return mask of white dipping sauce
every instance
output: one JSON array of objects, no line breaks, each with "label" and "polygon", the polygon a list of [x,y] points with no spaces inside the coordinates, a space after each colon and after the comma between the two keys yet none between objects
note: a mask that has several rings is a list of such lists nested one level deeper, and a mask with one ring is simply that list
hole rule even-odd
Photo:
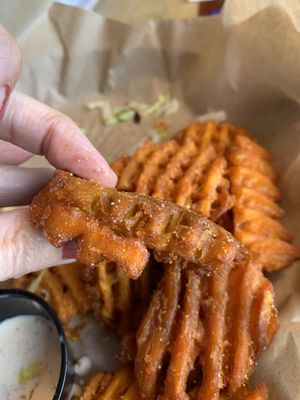
[{"label": "white dipping sauce", "polygon": [[57,386],[61,367],[61,354],[59,338],[54,325],[49,320],[40,316],[26,315],[9,318],[0,323],[0,400],[52,400]]}]

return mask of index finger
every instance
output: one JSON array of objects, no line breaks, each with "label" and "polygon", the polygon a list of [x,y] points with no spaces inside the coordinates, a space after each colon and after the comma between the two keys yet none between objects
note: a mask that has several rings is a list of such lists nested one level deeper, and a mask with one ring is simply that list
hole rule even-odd
[{"label": "index finger", "polygon": [[117,178],[102,155],[97,151],[86,137],[72,120],[63,114],[25,95],[18,92],[13,92],[9,98],[5,112],[0,122],[0,139],[10,142],[32,153],[37,154],[44,155],[53,166],[59,169],[64,169],[72,172],[81,177],[95,180],[104,185],[109,186],[115,186]]},{"label": "index finger", "polygon": [[22,61],[22,57],[21,52],[15,40],[6,30],[0,22],[0,87],[3,88],[3,86],[8,85],[10,90],[14,87],[17,80],[19,76],[21,69]]}]

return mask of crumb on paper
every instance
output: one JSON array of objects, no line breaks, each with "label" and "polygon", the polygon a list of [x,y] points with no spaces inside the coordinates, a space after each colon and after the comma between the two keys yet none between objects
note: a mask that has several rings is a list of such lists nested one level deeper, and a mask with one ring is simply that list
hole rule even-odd
[{"label": "crumb on paper", "polygon": [[223,110],[220,110],[216,111],[208,111],[207,113],[203,114],[196,118],[198,122],[204,123],[212,120],[219,123],[223,122],[227,120],[227,115],[225,111]]},{"label": "crumb on paper", "polygon": [[158,143],[162,142],[169,139],[171,136],[170,132],[168,130],[168,125],[163,122],[159,122],[161,123],[156,124],[153,130],[150,131],[150,135],[152,139],[153,140]]},{"label": "crumb on paper", "polygon": [[80,357],[74,366],[74,371],[76,375],[83,376],[87,375],[90,371],[92,367],[92,363],[89,357],[85,356]]}]

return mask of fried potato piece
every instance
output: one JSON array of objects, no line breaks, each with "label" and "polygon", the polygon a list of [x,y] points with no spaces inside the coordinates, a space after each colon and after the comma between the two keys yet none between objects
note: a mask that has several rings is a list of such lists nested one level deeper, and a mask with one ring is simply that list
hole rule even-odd
[{"label": "fried potato piece", "polygon": [[[218,124],[210,121],[205,124],[192,123],[187,129],[176,135],[172,141],[172,146],[176,147],[174,141],[179,145],[178,151],[170,152],[161,166],[151,167],[151,190],[142,192],[160,199],[173,201],[177,204],[194,210],[221,224],[228,229],[248,247],[249,240],[243,242],[243,238],[249,237],[249,233],[256,233],[260,231],[260,235],[251,235],[256,242],[251,243],[251,250],[259,257],[260,250],[264,248],[264,258],[260,257],[264,269],[268,271],[277,270],[289,265],[300,257],[299,249],[287,244],[292,241],[292,236],[277,220],[285,214],[276,202],[282,197],[276,185],[277,175],[272,166],[272,155],[262,147],[244,130],[229,124]],[[139,165],[136,174],[131,176],[132,190],[140,191],[136,183],[140,179],[141,171],[144,176],[149,176],[147,164],[143,166]],[[159,155],[162,151],[162,144],[156,144],[151,151],[151,159],[159,159]],[[139,161],[138,150],[132,158],[132,163]],[[118,186],[119,190],[127,187]],[[144,146],[146,152],[149,144]],[[139,151],[143,153],[143,146]],[[166,141],[163,146],[168,146]],[[154,168],[157,174],[153,174]]]},{"label": "fried potato piece", "polygon": [[279,200],[281,197],[280,191],[270,179],[270,178],[257,171],[253,168],[250,168],[242,166],[235,166],[230,167],[230,177],[232,184],[237,186],[244,187],[255,190],[260,194],[264,195],[275,201]]},{"label": "fried potato piece", "polygon": [[[122,171],[122,174],[119,175],[119,179],[118,184],[119,190],[135,191],[135,187],[134,185],[139,174],[146,160],[151,156],[152,152],[156,149],[158,145],[152,141],[148,141],[140,148],[136,152],[124,165],[125,166]],[[115,165],[116,171],[118,170]]]},{"label": "fried potato piece", "polygon": [[260,236],[265,237],[276,238],[288,242],[292,242],[293,237],[289,231],[284,227],[276,220],[269,217],[259,210],[257,210],[254,208],[243,208],[236,205],[234,212],[235,221],[235,225],[236,231],[243,230],[257,234],[258,232]]},{"label": "fried potato piece", "polygon": [[145,162],[141,173],[137,180],[136,187],[135,191],[143,195],[151,194],[153,190],[153,180],[164,168],[168,161],[175,153],[178,154],[179,148],[178,144],[173,140],[171,140],[164,143],[153,152]]},{"label": "fried potato piece", "polygon": [[[148,307],[153,291],[156,287],[162,275],[162,267],[152,260],[150,262],[144,270],[138,280],[134,280],[130,279],[120,266],[118,266],[113,263],[103,262],[98,264],[92,268],[85,268],[82,277],[85,283],[88,300],[87,301],[95,314],[95,317],[122,337],[127,342],[127,336],[131,337],[132,333],[135,332],[142,318]],[[129,350],[124,358],[128,359],[128,353],[133,354]]]},{"label": "fried potato piece", "polygon": [[177,263],[174,265],[168,265],[160,285],[152,297],[151,304],[141,324],[137,333],[137,345],[138,349],[135,361],[135,373],[139,388],[143,388],[141,392],[144,398],[153,398],[157,391],[158,377],[163,365],[163,360],[167,352],[167,347],[171,337],[172,329],[177,311],[181,286],[181,265]]},{"label": "fried potato piece", "polygon": [[118,177],[121,173],[125,168],[127,164],[130,160],[130,157],[128,156],[126,157],[121,157],[111,164],[110,166]]},{"label": "fried potato piece", "polygon": [[200,277],[195,275],[192,270],[183,270],[177,284],[173,281],[171,288],[166,289],[165,284],[170,278],[170,270],[166,270],[163,280],[153,296],[146,314],[137,333],[137,355],[135,359],[135,374],[141,397],[154,400],[159,394],[163,400],[174,398],[187,399],[191,388],[197,399],[207,400],[218,399],[223,389],[232,395],[244,385],[251,373],[258,355],[269,345],[278,327],[277,314],[274,302],[274,295],[271,283],[264,277],[259,265],[252,262],[235,266],[229,273]]},{"label": "fried potato piece", "polygon": [[258,193],[254,189],[249,189],[243,186],[234,186],[235,202],[236,206],[242,209],[253,209],[261,212],[267,216],[273,218],[278,219],[284,216],[284,212],[282,208],[280,208],[278,204],[273,201],[273,200],[262,194]]},{"label": "fried potato piece", "polygon": [[[54,308],[63,324],[67,324],[71,319],[77,315],[85,315],[90,309],[90,304],[86,301],[87,294],[85,282],[83,281],[82,276],[83,266],[78,263],[74,263],[73,264],[57,266],[49,269],[45,273],[35,293],[43,298]],[[25,289],[28,289],[29,285],[38,277],[39,273],[34,273],[26,276],[26,280],[19,278],[13,281],[13,287]]]},{"label": "fried potato piece", "polygon": [[[103,393],[110,384],[113,378],[113,374],[106,372],[97,372],[91,379],[85,387],[84,386],[83,392],[79,399],[80,400],[98,400]],[[76,400],[73,397],[72,400]]]},{"label": "fried potato piece", "polygon": [[[236,155],[240,149],[245,154],[253,154],[263,160],[263,164],[272,162],[272,156],[260,146],[242,129],[229,124],[217,124],[212,121],[205,124],[193,123],[185,130],[176,135],[175,139],[181,148],[177,153],[169,154],[169,160],[165,159],[162,172],[157,168],[158,173],[156,178],[152,175],[151,187],[158,188],[153,191],[152,195],[163,200],[168,199],[187,208],[195,208],[201,197],[201,203],[206,210],[206,215],[221,224],[230,231],[247,246],[254,248],[262,246],[261,240],[266,238],[261,235],[262,231],[269,236],[269,240],[264,242],[266,247],[271,240],[281,238],[281,242],[276,241],[277,255],[271,254],[271,246],[261,253],[264,257],[263,266],[272,263],[276,269],[288,264],[298,257],[298,250],[286,242],[291,240],[291,235],[277,220],[283,216],[284,212],[273,199],[264,194],[257,191],[257,181],[252,189],[238,184],[231,177],[228,169],[220,159],[228,160],[233,149]],[[147,166],[140,167],[131,184],[135,187],[141,173],[146,173]],[[160,187],[159,182],[168,182],[168,191]],[[158,143],[151,154],[159,153],[160,146]],[[196,155],[191,140],[198,149]],[[260,232],[260,236],[255,237],[255,232]],[[118,188],[122,190],[122,186],[118,184]],[[268,175],[276,176],[275,172]],[[221,169],[216,166],[221,163]],[[268,183],[273,181],[268,178]],[[221,182],[220,186],[215,182]],[[132,155],[133,159],[138,156]],[[219,179],[214,179],[215,175]]]},{"label": "fried potato piece", "polygon": [[268,271],[272,272],[289,266],[296,260],[300,258],[300,249],[295,247],[288,243],[279,239],[265,236],[251,232],[242,230],[236,230],[235,236],[243,243],[254,253],[256,257],[265,268]]},{"label": "fried potato piece", "polygon": [[228,158],[231,165],[229,174],[231,183],[231,191],[235,198],[235,203],[232,210],[233,218],[233,234],[252,251],[262,265],[264,269],[271,272],[288,266],[295,260],[300,258],[300,249],[289,244],[292,240],[292,235],[277,220],[283,216],[283,212],[275,201],[280,198],[280,193],[274,183],[277,177],[270,162],[272,158],[271,155],[249,138],[245,136],[237,135],[233,140],[229,153]]},{"label": "fried potato piece", "polygon": [[[297,250],[290,245],[291,235],[277,220],[282,217],[283,211],[276,202],[281,196],[275,184],[277,177],[271,166],[272,156],[242,130],[229,124],[217,124],[210,122],[206,124],[193,124],[174,138],[178,145],[177,151],[162,152],[160,144],[153,145],[146,158],[151,157],[151,163],[139,162],[143,150],[137,152],[118,169],[121,176],[129,161],[137,166],[136,171],[132,170],[127,187],[164,200],[170,200],[191,209],[201,201],[208,217],[224,221],[250,249],[270,243],[270,247],[260,251],[266,260],[257,257],[259,250],[254,251],[256,258],[249,263],[239,262],[216,276],[199,276],[189,269],[180,269],[180,278],[177,286],[167,286],[165,282],[171,282],[167,266],[160,284],[152,296],[149,307],[140,325],[137,336],[137,356],[135,360],[136,381],[129,383],[125,398],[130,399],[130,393],[149,399],[200,399],[204,400],[229,399],[268,399],[267,390],[263,384],[252,391],[244,386],[260,353],[269,346],[278,326],[272,284],[262,275],[261,268],[270,265],[271,243],[276,250],[273,263],[281,267],[298,256]],[[114,284],[113,296],[115,302],[119,288],[124,288],[125,298],[134,298],[134,286],[128,286],[124,277],[119,274]],[[135,302],[129,301],[119,317],[134,314]],[[220,205],[220,215],[213,212]],[[131,348],[129,360],[135,355]],[[145,297],[151,296],[151,289]],[[114,312],[118,308],[114,302]],[[166,309],[172,310],[168,315]],[[173,143],[170,147],[177,148]]]},{"label": "fried potato piece", "polygon": [[126,399],[131,400],[142,400],[139,396],[135,388],[133,380],[133,373],[131,369],[127,368],[124,368],[119,370],[114,374],[106,372],[99,372],[95,374],[84,388],[83,392],[79,400],[122,400]]},{"label": "fried potato piece", "polygon": [[170,347],[170,351],[171,355],[166,378],[164,384],[164,393],[160,399],[183,399],[187,398],[186,389],[188,377],[189,373],[192,369],[199,352],[200,343],[203,343],[204,331],[203,324],[199,317],[200,305],[202,293],[201,290],[201,278],[192,271],[190,269],[187,273],[187,280],[186,289],[183,300],[183,304],[178,321],[179,325],[175,340]]},{"label": "fried potato piece", "polygon": [[201,181],[205,173],[209,167],[212,161],[216,158],[216,154],[214,148],[210,146],[199,154],[194,159],[183,175],[178,181],[175,187],[174,192],[174,202],[179,205],[187,208],[191,208],[192,201],[191,197],[196,193],[198,193],[197,188]]},{"label": "fried potato piece", "polygon": [[227,164],[226,160],[222,157],[216,159],[212,164],[209,170],[204,178],[197,196],[199,198],[192,207],[194,211],[211,219],[214,221],[218,220],[222,215],[232,208],[233,204],[233,199],[229,192],[229,181],[224,176],[226,172]]},{"label": "fried potato piece", "polygon": [[[77,400],[143,400],[139,392],[138,387],[133,378],[133,374],[130,366],[119,370],[114,374],[103,372],[99,372],[95,374],[84,388],[81,397]],[[268,390],[266,386],[262,384],[256,386],[253,390],[245,386],[241,388],[233,395],[229,395],[224,392],[221,395],[220,400],[268,400]],[[185,398],[187,400],[197,400],[196,393],[193,389]],[[174,399],[179,400],[183,398],[179,397],[169,397],[168,400]],[[162,400],[162,396],[158,396],[155,400]],[[72,400],[76,400],[78,399],[73,397]]]},{"label": "fried potato piece", "polygon": [[101,313],[101,319],[104,320],[110,321],[113,319],[114,307],[115,307],[114,302],[115,301],[113,293],[113,285],[118,279],[118,277],[115,269],[109,270],[108,264],[105,260],[104,262],[98,264],[97,267],[98,278],[99,288],[101,296],[103,303],[100,311]]},{"label": "fried potato piece", "polygon": [[[177,145],[179,148],[175,155],[170,159],[165,168],[163,172],[162,172],[156,176],[156,179],[153,193],[147,191],[143,193],[150,194],[155,198],[163,199],[172,201],[172,193],[175,186],[175,182],[179,180],[182,176],[186,167],[190,164],[190,159],[195,157],[197,153],[197,147],[191,139],[187,138],[181,147]],[[142,193],[139,189],[140,189],[138,184],[136,190],[138,193]],[[145,167],[146,170],[146,164]]]},{"label": "fried potato piece", "polygon": [[[269,345],[278,325],[273,290],[270,282],[261,274],[261,264],[254,262],[250,264],[237,266],[222,276],[198,277],[192,281],[195,286],[199,278],[200,293],[200,307],[187,307],[197,301],[194,297],[190,298],[188,288],[184,283],[190,281],[182,275],[181,291],[177,314],[172,323],[173,327],[166,336],[160,336],[154,327],[163,335],[166,328],[158,310],[163,309],[157,299],[164,297],[162,292],[158,298],[157,292],[162,288],[162,283],[153,296],[146,315],[137,333],[147,337],[148,348],[138,348],[139,361],[136,365],[137,379],[141,394],[147,398],[154,398],[159,392],[162,399],[175,398],[189,399],[191,379],[197,379],[193,391],[202,399],[217,399],[226,388],[234,399],[234,393],[245,384],[258,356],[263,349]],[[155,177],[151,174],[151,187],[159,187],[158,182],[163,182],[168,186],[168,190],[161,189],[153,192],[162,199],[167,198],[187,207],[192,207],[202,197],[210,218],[213,217],[214,204],[216,197],[225,210],[222,216],[226,216],[229,209],[236,211],[232,206],[239,206],[241,210],[246,209],[246,214],[241,214],[244,223],[253,230],[258,226],[268,234],[275,233],[286,240],[291,240],[290,234],[274,219],[282,216],[283,212],[273,199],[279,194],[274,188],[273,181],[276,177],[267,165],[271,158],[267,152],[248,137],[242,142],[246,149],[255,150],[265,162],[256,161],[261,167],[258,181],[266,179],[271,189],[257,193],[255,178],[250,187],[236,185],[234,196],[231,195],[232,182],[226,163],[232,147],[233,140],[245,135],[244,131],[227,124],[220,126],[213,123],[206,127],[200,127],[196,123],[177,136],[178,142],[184,150],[179,155],[172,155],[167,163],[164,159],[164,170]],[[192,153],[189,161],[180,159],[185,150],[188,154],[187,140],[193,140],[198,150],[198,154]],[[160,355],[158,363],[151,364],[151,343],[155,343]],[[226,209],[226,196],[222,196],[222,187],[227,190],[232,202]],[[265,178],[260,172],[268,171],[269,178]],[[182,315],[194,316],[185,320]],[[234,160],[245,162],[243,157]],[[148,375],[142,371],[148,367]],[[154,324],[155,317],[160,320]],[[189,340],[185,341],[184,333]],[[167,341],[169,345],[163,345]]]},{"label": "fried potato piece", "polygon": [[148,260],[148,253],[145,246],[153,250],[158,259],[167,262],[175,260],[184,260],[196,265],[198,269],[207,270],[219,270],[239,259],[247,256],[244,248],[226,231],[212,222],[196,213],[169,203],[134,194],[119,192],[113,189],[105,188],[94,182],[75,177],[68,173],[59,171],[39,194],[34,199],[31,206],[31,216],[33,225],[37,228],[42,229],[44,236],[55,246],[60,246],[69,240],[78,239],[77,259],[84,264],[94,264],[105,259],[111,260],[122,266],[129,276],[135,279],[140,275]]}]

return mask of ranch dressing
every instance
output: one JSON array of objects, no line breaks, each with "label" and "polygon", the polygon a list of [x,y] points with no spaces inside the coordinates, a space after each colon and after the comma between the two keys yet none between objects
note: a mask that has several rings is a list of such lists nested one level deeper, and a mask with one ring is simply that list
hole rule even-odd
[{"label": "ranch dressing", "polygon": [[61,354],[59,338],[54,326],[50,321],[43,317],[31,315],[27,315],[9,318],[0,323],[0,400],[52,400],[57,386],[61,367]]}]

